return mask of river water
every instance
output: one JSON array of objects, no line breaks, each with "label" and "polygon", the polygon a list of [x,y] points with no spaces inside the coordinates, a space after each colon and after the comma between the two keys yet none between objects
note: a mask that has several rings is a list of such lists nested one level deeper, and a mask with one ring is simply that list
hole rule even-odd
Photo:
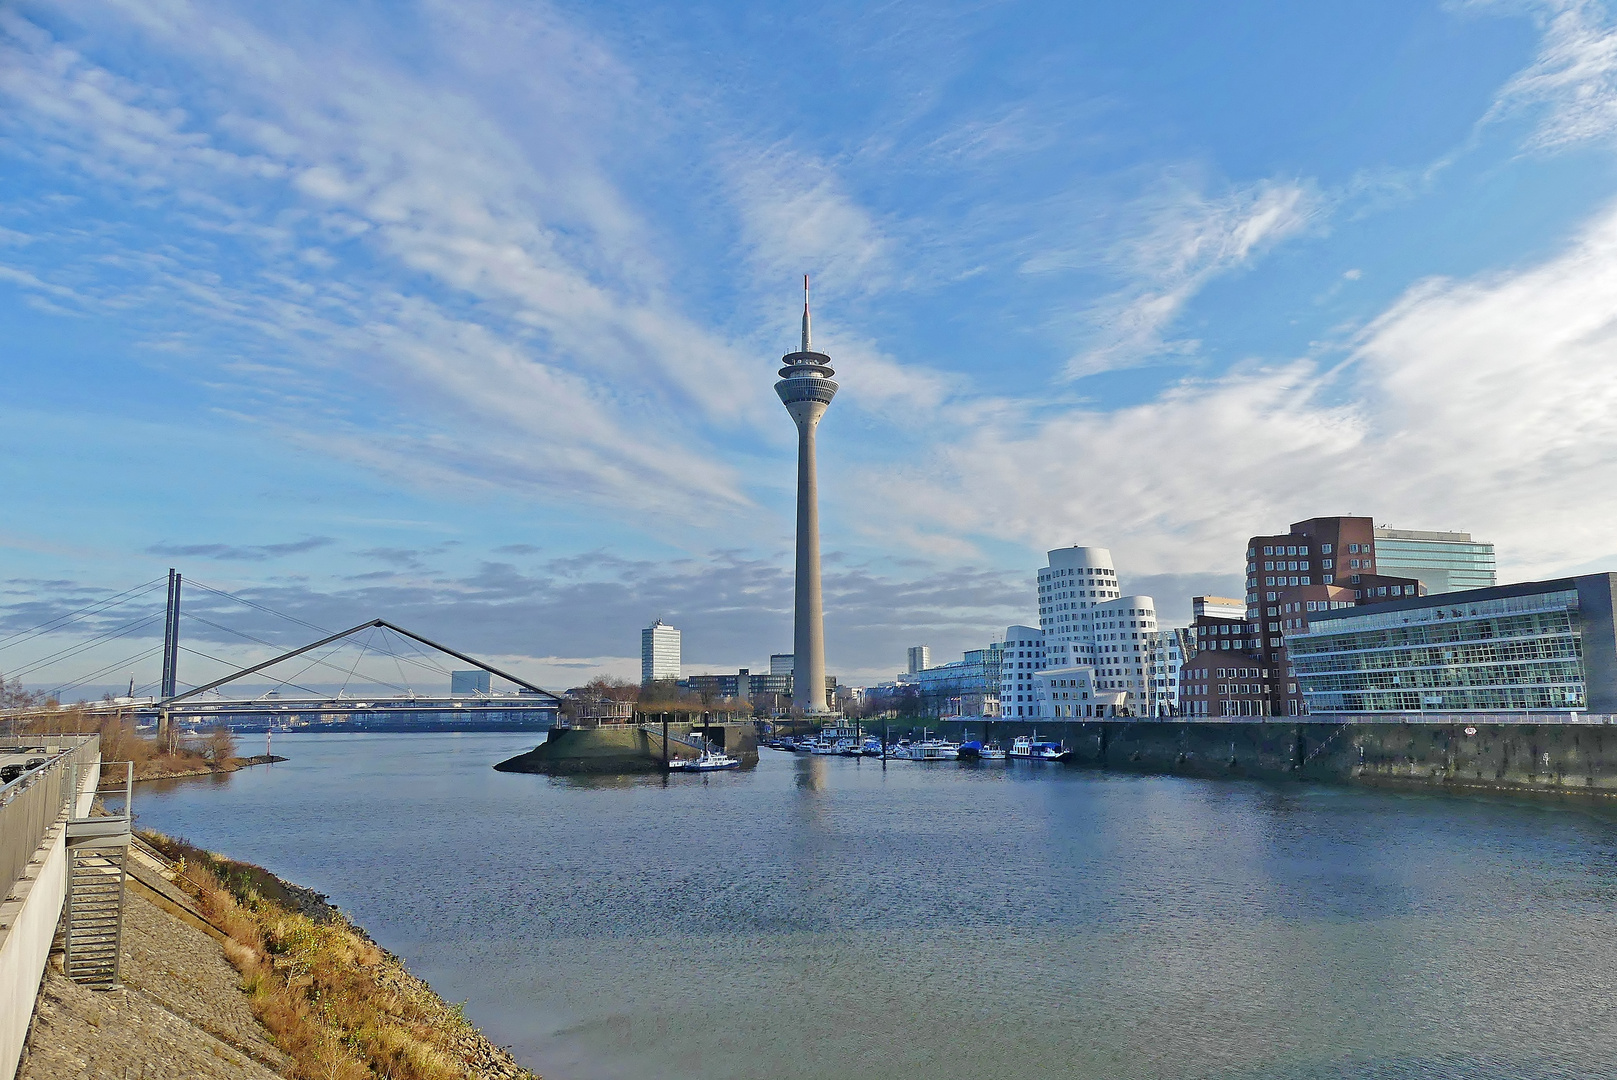
[{"label": "river water", "polygon": [[262,865],[324,893],[547,1080],[744,1077],[924,1079],[1029,1077],[1296,1080],[1358,1077],[1527,1079],[1617,1077],[1617,811],[1583,805],[1113,775],[1048,764],[918,764],[763,753],[757,770],[701,776],[573,780],[495,773],[491,764],[532,746],[536,736],[363,734],[276,737],[287,762],[222,778],[141,785],[135,800],[141,824]]}]

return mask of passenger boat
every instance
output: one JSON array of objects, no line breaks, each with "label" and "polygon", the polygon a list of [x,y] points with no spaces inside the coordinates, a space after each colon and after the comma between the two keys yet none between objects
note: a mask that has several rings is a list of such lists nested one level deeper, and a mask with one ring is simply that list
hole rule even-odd
[{"label": "passenger boat", "polygon": [[706,750],[696,759],[678,759],[668,762],[669,771],[683,771],[698,772],[715,771],[736,768],[741,764],[740,760],[718,751]]},{"label": "passenger boat", "polygon": [[914,744],[910,750],[910,760],[925,761],[957,760],[959,756],[959,745],[940,739],[924,739],[919,743]]},{"label": "passenger boat", "polygon": [[1020,758],[1029,759],[1033,758],[1034,737],[1019,735],[1014,738],[1009,753],[1010,758]]}]

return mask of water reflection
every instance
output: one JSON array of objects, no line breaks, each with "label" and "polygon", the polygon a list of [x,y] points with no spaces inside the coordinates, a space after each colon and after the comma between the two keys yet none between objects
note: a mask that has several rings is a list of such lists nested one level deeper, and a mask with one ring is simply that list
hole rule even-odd
[{"label": "water reflection", "polygon": [[305,738],[276,772],[139,790],[143,822],[270,866],[333,897],[537,1070],[572,1080],[625,1077],[941,1078],[1035,1076],[1312,1080],[1354,1076],[1446,1078],[1612,1076],[1617,1016],[1604,1004],[1617,989],[1617,939],[1612,912],[1617,827],[1612,812],[1327,788],[1121,776],[1059,767],[935,767],[765,752],[756,771],[703,777],[545,778],[492,772],[488,765],[517,751],[493,735],[449,747],[426,737]]}]

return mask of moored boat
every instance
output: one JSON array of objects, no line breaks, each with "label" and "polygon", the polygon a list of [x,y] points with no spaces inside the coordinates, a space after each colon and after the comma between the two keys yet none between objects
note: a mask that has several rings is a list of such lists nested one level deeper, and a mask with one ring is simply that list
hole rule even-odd
[{"label": "moored boat", "polygon": [[740,767],[740,760],[718,751],[706,750],[699,757],[692,759],[676,759],[669,762],[667,768],[672,771],[706,772]]},{"label": "moored boat", "polygon": [[983,743],[978,750],[977,756],[982,760],[993,761],[1002,761],[1007,760],[1007,752],[996,742]]},{"label": "moored boat", "polygon": [[956,760],[959,756],[959,745],[940,739],[924,739],[910,748],[910,760],[928,761]]}]

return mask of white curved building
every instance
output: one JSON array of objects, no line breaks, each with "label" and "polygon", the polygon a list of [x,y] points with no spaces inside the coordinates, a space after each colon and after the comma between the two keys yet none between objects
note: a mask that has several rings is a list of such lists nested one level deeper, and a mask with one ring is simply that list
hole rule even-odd
[{"label": "white curved building", "polygon": [[[1107,548],[1074,546],[1049,550],[1047,566],[1038,571],[1037,586],[1040,625],[1036,635],[1027,627],[1007,628],[1007,656],[1013,639],[1038,642],[1027,650],[1038,664],[1024,672],[1007,663],[1001,677],[1001,714],[1008,719],[1069,719],[1125,712],[1133,716],[1165,715],[1177,697],[1177,648],[1165,654],[1152,596],[1122,594],[1112,556]],[[1170,671],[1161,670],[1166,654],[1175,657]]]}]

